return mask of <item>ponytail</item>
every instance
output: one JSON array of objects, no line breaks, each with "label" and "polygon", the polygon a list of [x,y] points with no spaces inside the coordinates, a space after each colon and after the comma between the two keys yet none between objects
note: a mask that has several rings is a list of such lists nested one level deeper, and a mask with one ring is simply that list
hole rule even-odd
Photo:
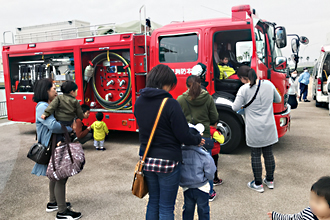
[{"label": "ponytail", "polygon": [[253,69],[248,66],[244,65],[239,68],[237,72],[237,76],[240,78],[248,78],[250,82],[250,88],[254,85],[256,84],[257,77],[256,73]]},{"label": "ponytail", "polygon": [[189,89],[188,94],[191,98],[191,100],[193,100],[197,98],[200,95],[201,91],[201,81],[200,77],[194,76],[196,75],[192,75],[188,77],[186,81],[186,84]]}]

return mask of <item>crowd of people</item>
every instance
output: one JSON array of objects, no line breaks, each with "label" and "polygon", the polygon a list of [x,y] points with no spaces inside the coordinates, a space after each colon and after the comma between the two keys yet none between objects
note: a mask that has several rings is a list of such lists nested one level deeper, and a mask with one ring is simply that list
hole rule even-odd
[{"label": "crowd of people", "polygon": [[[184,194],[184,202],[182,218],[186,220],[193,220],[196,203],[199,219],[210,219],[210,210],[209,203],[215,199],[217,194],[213,187],[223,183],[218,172],[218,162],[221,145],[225,141],[224,137],[217,128],[219,114],[212,97],[202,86],[201,77],[206,70],[205,65],[195,69],[199,73],[194,73],[186,79],[187,90],[175,100],[169,92],[177,85],[177,79],[172,69],[165,65],[161,64],[154,67],[147,75],[146,87],[140,91],[140,96],[135,103],[134,112],[139,128],[139,139],[141,144],[139,152],[140,160],[144,154],[157,113],[164,98],[168,98],[161,115],[149,150],[144,162],[143,172],[149,191],[149,197],[146,213],[146,220],[163,219],[169,220],[174,219],[174,208],[179,187],[182,187]],[[260,193],[264,192],[263,184],[272,190],[275,186],[274,179],[275,162],[271,146],[278,142],[278,138],[273,109],[273,103],[281,103],[281,97],[272,83],[267,80],[259,80],[254,70],[247,66],[241,66],[235,74],[243,84],[239,89],[232,107],[233,111],[238,112],[244,110],[246,142],[251,151],[251,165],[254,177],[252,181],[247,183],[248,188]],[[68,131],[75,134],[70,141],[84,143],[94,138],[94,146],[96,150],[105,150],[104,141],[109,131],[103,120],[103,115],[101,111],[96,114],[96,121],[90,126],[84,126],[83,119],[89,118],[90,110],[88,105],[80,105],[76,99],[78,86],[73,82],[69,81],[62,84],[62,95],[58,95],[51,79],[42,79],[36,83],[33,99],[36,103],[36,126],[38,142],[49,147],[54,134],[56,134],[56,142],[62,142],[64,137],[61,124],[65,125]],[[297,215],[285,215],[274,212],[268,212],[270,219],[326,219],[330,217],[330,177],[323,177],[312,186],[310,206]],[[49,182],[49,202],[46,207],[47,212],[57,211],[56,219],[80,219],[83,214],[71,210],[71,204],[65,200],[67,179]],[[291,87],[289,93],[293,108],[297,107],[297,102],[298,82],[302,84],[306,83],[306,78],[303,73],[298,79],[297,74],[293,72],[290,79]],[[36,163],[31,173],[42,177],[46,175],[47,166]],[[302,100],[308,101],[304,86],[300,84]],[[266,172],[266,176],[262,179],[262,169],[261,154],[263,155]],[[224,56],[219,59],[227,62]]]}]

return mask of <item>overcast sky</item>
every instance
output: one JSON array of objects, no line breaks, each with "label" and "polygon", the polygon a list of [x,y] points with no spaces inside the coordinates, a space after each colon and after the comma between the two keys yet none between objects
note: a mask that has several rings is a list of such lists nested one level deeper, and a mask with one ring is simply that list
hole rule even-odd
[{"label": "overcast sky", "polygon": [[[302,46],[300,50],[300,56],[306,57],[309,56],[311,60],[318,58],[321,46],[326,43],[326,34],[330,32],[330,0],[277,0],[273,1],[265,0],[252,0],[248,1],[236,0],[227,1],[221,0],[165,0],[161,1],[157,0],[90,0],[0,0],[0,5],[1,9],[0,16],[0,39],[3,43],[2,34],[5,30],[16,31],[16,27],[21,27],[65,21],[76,19],[89,22],[93,25],[108,23],[122,23],[139,19],[139,10],[142,5],[146,5],[147,15],[154,21],[163,25],[170,23],[172,21],[184,21],[221,17],[231,17],[231,7],[236,5],[245,4],[250,4],[257,12],[260,18],[267,20],[286,27],[287,32],[309,37],[310,42],[308,46]],[[290,56],[291,52],[289,44],[283,51],[285,56]]]}]

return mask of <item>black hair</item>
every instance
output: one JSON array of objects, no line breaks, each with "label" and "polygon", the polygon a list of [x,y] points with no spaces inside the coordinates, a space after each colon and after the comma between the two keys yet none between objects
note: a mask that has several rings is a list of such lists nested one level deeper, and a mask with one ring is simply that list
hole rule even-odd
[{"label": "black hair", "polygon": [[229,57],[229,53],[221,53],[219,56],[220,60],[224,60],[226,57],[229,61],[230,55]]},{"label": "black hair", "polygon": [[323,197],[325,198],[328,203],[330,209],[330,176],[325,176],[323,177],[322,177],[316,182],[312,185],[311,190],[311,191],[315,192],[318,196]]},{"label": "black hair", "polygon": [[78,88],[77,84],[75,82],[71,81],[65,81],[61,86],[61,90],[64,94],[68,94],[72,91],[76,91]]},{"label": "black hair", "polygon": [[103,113],[102,112],[98,112],[96,115],[96,119],[99,121],[102,121],[103,117]]},{"label": "black hair", "polygon": [[201,91],[201,81],[200,77],[199,77],[195,75],[191,75],[187,78],[186,83],[186,84],[189,89],[188,95],[192,98],[190,99],[193,100],[197,98],[200,95]]},{"label": "black hair", "polygon": [[162,89],[163,86],[168,85],[166,86],[170,86],[173,88],[177,83],[177,79],[173,71],[169,66],[161,64],[156,65],[158,66],[153,67],[151,71],[148,73],[146,81],[146,87],[148,87]]},{"label": "black hair", "polygon": [[37,81],[34,87],[34,92],[33,101],[37,103],[41,101],[48,102],[49,100],[48,92],[53,86],[53,80],[49,78],[44,78],[42,79]]},{"label": "black hair", "polygon": [[244,65],[245,66],[242,66],[238,69],[237,74],[237,75],[240,79],[244,77],[244,78],[248,78],[250,82],[250,88],[254,85],[256,84],[257,77],[256,73],[253,69],[248,66]]},{"label": "black hair", "polygon": [[84,113],[90,110],[90,107],[88,105],[84,104],[81,105],[81,106],[83,113]]}]

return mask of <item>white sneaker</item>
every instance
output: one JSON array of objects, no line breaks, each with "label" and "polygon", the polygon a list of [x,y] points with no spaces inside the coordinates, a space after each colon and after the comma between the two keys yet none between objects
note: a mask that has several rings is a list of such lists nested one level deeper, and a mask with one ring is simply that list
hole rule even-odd
[{"label": "white sneaker", "polygon": [[265,177],[263,180],[264,185],[265,183],[269,189],[274,189],[274,181],[267,181]]},{"label": "white sneaker", "polygon": [[254,181],[254,180],[250,182],[246,185],[249,187],[249,188],[258,192],[263,193],[264,191],[264,189],[262,184],[260,185],[256,185]]}]

